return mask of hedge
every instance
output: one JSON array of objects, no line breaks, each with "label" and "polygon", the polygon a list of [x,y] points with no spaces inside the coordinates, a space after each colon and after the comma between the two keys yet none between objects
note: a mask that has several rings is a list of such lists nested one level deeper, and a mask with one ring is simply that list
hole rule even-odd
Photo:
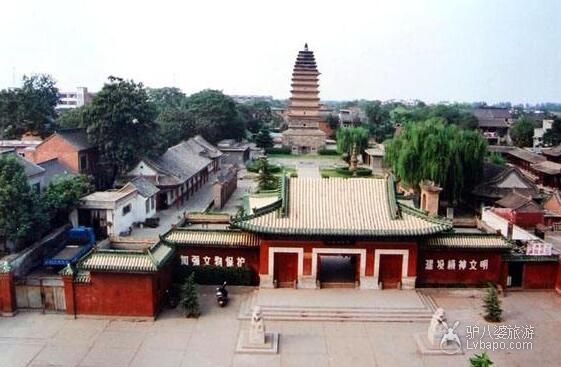
[{"label": "hedge", "polygon": [[341,155],[336,151],[338,150],[324,149],[320,149],[319,151],[318,149],[318,154],[321,155],[329,155],[336,156]]},{"label": "hedge", "polygon": [[289,147],[283,147],[281,148],[266,148],[265,151],[268,154],[283,154],[288,155],[292,153],[291,148]]},{"label": "hedge", "polygon": [[194,272],[195,274],[195,283],[203,285],[220,285],[225,281],[230,285],[254,285],[254,278],[253,271],[247,267],[227,267],[205,266],[188,266],[182,265],[176,267],[174,278],[174,283],[182,284],[189,275]]},{"label": "hedge", "polygon": [[[355,170],[356,176],[362,177],[369,176],[373,175],[372,174],[372,170],[369,168],[361,167],[357,167],[356,172]],[[337,173],[350,177],[352,176],[352,174],[349,170],[349,167],[336,167],[335,170]]]},{"label": "hedge", "polygon": [[[246,168],[248,172],[258,173],[259,171],[259,161],[255,160],[252,160],[246,164]],[[282,167],[278,165],[276,165],[270,164],[270,167],[271,173],[279,173],[282,171]]]}]

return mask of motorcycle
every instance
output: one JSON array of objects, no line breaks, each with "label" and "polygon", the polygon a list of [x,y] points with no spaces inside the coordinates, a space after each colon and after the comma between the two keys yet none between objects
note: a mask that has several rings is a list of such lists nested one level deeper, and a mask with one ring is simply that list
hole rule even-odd
[{"label": "motorcycle", "polygon": [[222,286],[216,288],[216,296],[217,302],[220,307],[222,307],[226,306],[229,300],[228,296],[228,292],[226,289],[227,282],[224,282]]},{"label": "motorcycle", "polygon": [[179,297],[177,293],[174,289],[170,288],[165,291],[166,295],[166,300],[167,306],[171,309],[173,309],[177,307],[179,303]]}]

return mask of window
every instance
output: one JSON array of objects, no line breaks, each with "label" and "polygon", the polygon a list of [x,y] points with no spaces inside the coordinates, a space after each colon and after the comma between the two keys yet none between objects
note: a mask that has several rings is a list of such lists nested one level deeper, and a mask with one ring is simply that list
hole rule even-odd
[{"label": "window", "polygon": [[151,198],[147,198],[149,199],[146,199],[145,204],[145,209],[146,213],[149,213],[150,209],[150,204]]},{"label": "window", "polygon": [[36,193],[40,193],[40,183],[34,183],[32,187],[33,189]]},{"label": "window", "polygon": [[123,206],[122,213],[123,217],[124,216],[128,214],[131,210],[131,204],[127,204],[124,208]]}]

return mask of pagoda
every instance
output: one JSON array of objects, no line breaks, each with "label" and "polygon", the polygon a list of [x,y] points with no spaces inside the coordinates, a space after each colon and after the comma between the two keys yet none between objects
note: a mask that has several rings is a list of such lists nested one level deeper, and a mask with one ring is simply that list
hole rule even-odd
[{"label": "pagoda", "polygon": [[317,151],[325,145],[326,135],[319,127],[320,121],[319,75],[313,52],[308,49],[308,45],[306,43],[303,50],[299,52],[293,70],[290,101],[288,109],[288,128],[283,134],[283,141],[284,145],[290,146],[293,154],[317,153]]}]

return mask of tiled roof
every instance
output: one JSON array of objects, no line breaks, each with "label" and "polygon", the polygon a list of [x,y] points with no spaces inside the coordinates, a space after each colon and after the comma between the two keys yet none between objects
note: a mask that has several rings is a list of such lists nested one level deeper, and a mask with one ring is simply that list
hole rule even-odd
[{"label": "tiled roof", "polygon": [[539,199],[541,196],[538,187],[531,181],[516,167],[504,167],[489,163],[485,163],[483,169],[483,181],[473,189],[472,193],[477,196],[495,199],[499,199],[509,194],[513,189],[526,196],[530,196],[535,199]]},{"label": "tiled roof", "polygon": [[163,236],[163,240],[172,244],[179,245],[201,245],[207,247],[254,247],[258,246],[258,237],[253,233],[236,230],[196,230],[180,228],[172,230]]},{"label": "tiled roof", "polygon": [[451,223],[446,220],[426,215],[421,211],[398,204],[395,198],[393,180],[364,178],[345,179],[341,178],[315,179],[291,178],[286,186],[286,192],[283,193],[284,183],[281,188],[282,205],[272,205],[269,210],[261,211],[257,214],[235,219],[233,225],[240,228],[259,233],[312,235],[390,236],[420,235],[437,233],[451,228]]},{"label": "tiled roof", "polygon": [[531,165],[532,169],[550,175],[557,175],[561,174],[561,164],[555,162],[549,161],[544,161],[539,163],[533,164]]},{"label": "tiled roof", "polygon": [[557,157],[561,156],[561,145],[557,145],[559,146],[554,146],[556,147],[542,149],[542,154],[546,155],[547,156]]},{"label": "tiled roof", "polygon": [[198,148],[194,146],[193,147],[196,151],[197,149],[199,153],[210,158],[217,158],[223,155],[223,154],[218,148],[206,141],[201,135],[197,135],[192,138],[188,139],[187,143],[191,144],[195,143],[200,147]]},{"label": "tiled roof", "polygon": [[55,133],[61,136],[78,150],[86,150],[94,147],[95,146],[88,141],[87,135],[85,130],[80,128],[74,129],[68,129],[60,130]]},{"label": "tiled roof", "polygon": [[531,197],[528,197],[515,191],[513,191],[495,203],[504,208],[508,208],[516,210],[520,209],[524,209],[534,211],[542,211],[538,204],[533,201]]},{"label": "tiled roof", "polygon": [[73,177],[77,175],[77,173],[63,163],[58,160],[58,158],[54,158],[37,164],[45,170],[44,182],[46,186],[55,179],[60,177],[69,178]]},{"label": "tiled roof", "polygon": [[509,249],[513,246],[501,236],[492,234],[484,234],[451,233],[447,234],[441,234],[429,237],[422,244],[427,247],[446,248],[487,249]]},{"label": "tiled roof", "polygon": [[518,158],[522,160],[533,164],[543,162],[547,160],[545,157],[536,153],[531,152],[525,149],[515,147],[505,152],[510,155]]},{"label": "tiled roof", "polygon": [[30,161],[16,153],[13,149],[10,149],[0,153],[4,156],[9,156],[14,158],[20,166],[22,166],[25,174],[27,178],[30,178],[37,175],[44,174],[45,169],[31,161]]},{"label": "tiled roof", "polygon": [[160,191],[156,186],[151,183],[148,179],[142,176],[138,176],[134,178],[129,182],[138,190],[139,194],[146,198],[148,198],[154,195]]},{"label": "tiled roof", "polygon": [[144,251],[95,249],[84,257],[77,265],[78,271],[99,271],[122,272],[156,272],[170,259],[174,252],[173,248],[160,242],[156,244]]}]

